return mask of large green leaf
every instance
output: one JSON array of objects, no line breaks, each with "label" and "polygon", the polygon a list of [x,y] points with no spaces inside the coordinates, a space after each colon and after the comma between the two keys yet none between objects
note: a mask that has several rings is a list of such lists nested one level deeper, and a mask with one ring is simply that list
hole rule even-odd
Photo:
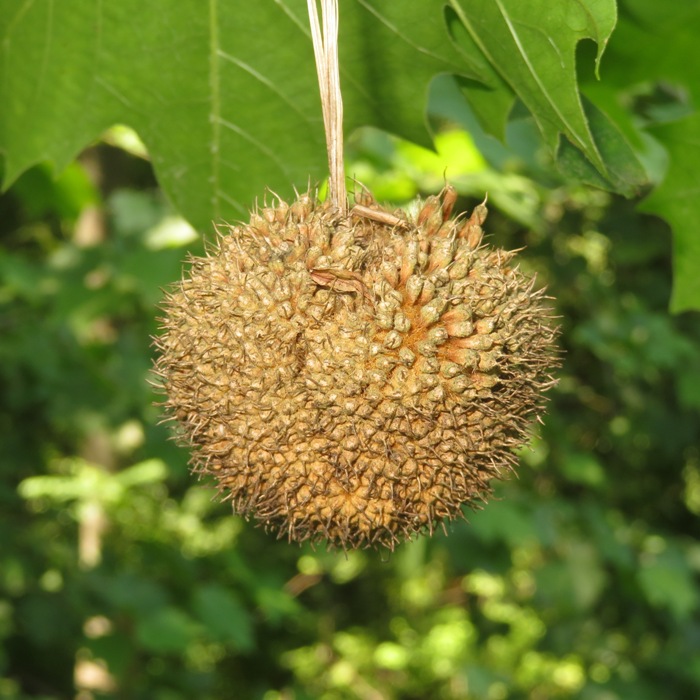
[{"label": "large green leaf", "polygon": [[[49,161],[60,171],[85,146],[116,122],[134,127],[150,150],[159,181],[179,209],[198,227],[207,227],[212,219],[240,217],[266,188],[285,193],[324,176],[325,142],[305,0],[268,0],[250,3],[192,0],[139,2],[135,0],[60,0],[0,0],[0,151],[4,153],[5,187],[34,162]],[[367,123],[426,144],[424,113],[428,83],[436,73],[459,71],[460,60],[448,40],[441,13],[442,0],[406,4],[385,0],[343,0],[342,5],[341,63],[347,130]]]},{"label": "large green leaf", "polygon": [[656,0],[619,0],[620,10],[619,22],[607,53],[602,73],[604,82],[611,82],[621,87],[639,83],[662,80],[681,84],[684,89],[697,94],[700,89],[700,54],[697,50],[697,38],[700,31],[700,4],[695,0],[674,0],[670,3],[663,3]]},{"label": "large green leaf", "polygon": [[[453,37],[478,73],[488,89],[501,96],[497,102],[491,99],[491,122],[483,125],[498,137],[511,103],[503,99],[503,84],[507,84],[531,112],[551,152],[556,153],[561,133],[587,157],[602,176],[608,177],[608,166],[593,136],[581,102],[577,86],[575,52],[578,41],[591,38],[598,44],[597,66],[616,22],[615,0],[534,0],[527,2],[514,0],[450,0],[451,10],[448,14]],[[481,93],[471,92],[470,99],[477,107],[483,98],[483,88]],[[465,27],[466,33],[460,32],[456,19]]]},{"label": "large green leaf", "polygon": [[[668,157],[668,170],[660,186],[643,203],[643,210],[658,214],[672,226],[674,238],[674,276],[671,310],[677,312],[700,308],[700,238],[697,232],[697,222],[700,218],[700,179],[697,172],[697,164],[700,157],[700,115],[691,113],[700,98],[700,54],[696,46],[700,30],[700,4],[695,0],[676,0],[672,3],[660,3],[656,0],[621,0],[619,22],[607,53],[600,86],[586,86],[586,91],[599,105],[605,101],[607,107],[612,104],[611,96],[623,92],[648,91],[655,85],[663,85],[669,96],[676,95],[676,100],[655,105],[652,99],[641,100],[638,109],[648,130],[665,149]],[[674,122],[669,121],[686,112],[686,117]]]},{"label": "large green leaf", "polygon": [[697,223],[700,216],[700,173],[697,166],[700,161],[700,114],[696,114],[683,120],[654,128],[651,132],[663,142],[669,153],[669,170],[662,184],[642,203],[642,210],[660,215],[670,224],[674,232],[674,247],[673,254],[674,276],[671,310],[677,312],[700,308],[700,237]]},{"label": "large green leaf", "polygon": [[[632,196],[649,180],[657,182],[663,179],[658,143],[664,146],[671,161],[667,176],[659,189],[646,201],[645,208],[665,218],[674,229],[674,289],[671,307],[675,312],[700,307],[700,288],[696,272],[700,267],[700,247],[693,223],[700,218],[700,199],[693,167],[699,156],[700,120],[691,116],[678,123],[649,128],[656,140],[652,142],[641,130],[652,121],[675,119],[696,99],[700,83],[700,55],[693,46],[700,31],[700,3],[694,0],[663,4],[653,0],[621,0],[617,26],[614,0],[565,0],[555,3],[544,0],[525,3],[513,0],[451,0],[448,18],[450,33],[475,75],[463,88],[472,108],[486,130],[503,139],[504,127],[516,96],[528,107],[563,174],[572,179]],[[638,89],[648,90],[660,83],[678,94],[678,105],[652,106],[641,121],[631,108],[630,93]],[[578,51],[579,60],[588,57],[596,72],[576,64],[576,46],[582,39],[593,39],[596,51]],[[598,81],[599,66],[604,49],[606,53]],[[583,100],[578,89],[582,87],[590,100]]]}]

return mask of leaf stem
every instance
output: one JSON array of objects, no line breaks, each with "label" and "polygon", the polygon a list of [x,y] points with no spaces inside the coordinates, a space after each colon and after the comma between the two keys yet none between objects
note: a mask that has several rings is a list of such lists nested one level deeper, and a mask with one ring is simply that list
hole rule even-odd
[{"label": "leaf stem", "polygon": [[319,21],[317,0],[307,0],[323,113],[329,168],[329,196],[331,203],[343,213],[347,213],[347,197],[345,181],[343,149],[343,108],[340,84],[338,48],[338,33],[339,19],[338,0],[321,0],[321,10],[322,22]]}]

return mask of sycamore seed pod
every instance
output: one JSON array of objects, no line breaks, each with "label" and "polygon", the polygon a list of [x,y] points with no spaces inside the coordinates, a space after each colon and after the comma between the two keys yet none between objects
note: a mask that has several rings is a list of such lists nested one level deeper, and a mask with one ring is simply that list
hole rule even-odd
[{"label": "sycamore seed pod", "polygon": [[250,224],[222,228],[215,248],[208,256],[194,259],[187,275],[167,296],[156,371],[162,379],[167,413],[179,424],[181,438],[191,448],[194,469],[215,477],[221,492],[238,513],[249,514],[291,541],[324,541],[346,548],[393,545],[461,515],[463,505],[475,507],[488,496],[492,479],[505,476],[515,463],[513,451],[527,440],[529,424],[543,411],[543,391],[553,384],[550,373],[557,364],[555,334],[543,293],[511,263],[513,255],[482,244],[486,206],[479,205],[469,219],[450,219],[456,193],[448,187],[439,198],[429,198],[415,219],[379,208],[366,193],[347,216],[306,194],[290,205],[282,202],[252,214]]}]

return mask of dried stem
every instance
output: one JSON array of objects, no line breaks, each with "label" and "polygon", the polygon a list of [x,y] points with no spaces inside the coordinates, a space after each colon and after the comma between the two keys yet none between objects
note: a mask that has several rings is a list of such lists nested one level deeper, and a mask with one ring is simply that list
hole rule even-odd
[{"label": "dried stem", "polygon": [[345,182],[343,151],[343,110],[339,71],[338,46],[338,29],[339,21],[338,0],[321,0],[321,8],[322,24],[319,20],[317,0],[308,0],[308,9],[319,83],[325,129],[329,168],[329,194],[331,203],[343,212],[347,213],[347,196]]}]

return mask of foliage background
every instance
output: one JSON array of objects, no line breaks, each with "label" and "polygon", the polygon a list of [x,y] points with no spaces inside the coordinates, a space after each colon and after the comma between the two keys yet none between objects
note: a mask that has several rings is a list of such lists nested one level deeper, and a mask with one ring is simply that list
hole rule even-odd
[{"label": "foliage background", "polygon": [[[522,105],[509,111],[498,143],[463,97],[476,87],[444,77],[431,83],[429,103],[437,154],[377,130],[376,118],[357,121],[374,126],[355,132],[348,145],[349,171],[382,198],[399,204],[441,188],[446,169],[466,210],[490,192],[489,240],[508,249],[526,246],[521,263],[548,285],[561,317],[564,363],[545,424],[522,455],[518,477],[499,486],[496,500],[442,534],[403,545],[390,558],[369,550],[345,555],[279,543],[212,500],[212,488],[187,475],[187,455],[170,440],[147,382],[161,288],[179,276],[185,252],[202,252],[202,237],[179,218],[157,184],[164,173],[158,143],[149,143],[150,161],[131,130],[111,129],[73,161],[82,144],[54,136],[65,157],[57,178],[42,147],[20,168],[8,154],[19,142],[5,140],[5,170],[16,169],[0,207],[0,698],[294,699],[579,698],[590,700],[693,698],[700,696],[700,543],[700,323],[697,314],[668,315],[673,281],[671,232],[667,223],[636,208],[638,200],[586,185],[592,172],[558,167],[531,112]],[[680,89],[694,78],[691,56],[667,60],[676,82],[668,82],[635,45],[653,6],[640,1],[631,21],[622,16],[601,68],[618,78],[610,84],[580,77],[579,86],[600,104],[618,105],[616,124],[632,142],[644,130],[634,154],[652,185],[687,167],[694,101]],[[690,4],[681,2],[659,26],[681,47],[693,40]],[[13,98],[6,87],[20,70],[4,61],[0,132],[6,138]],[[170,134],[168,147],[193,164],[188,133]],[[38,118],[13,127],[29,143],[44,134]],[[675,137],[654,143],[646,139],[653,131]],[[2,17],[22,5],[2,0]],[[142,36],[164,31],[145,23]]]}]

